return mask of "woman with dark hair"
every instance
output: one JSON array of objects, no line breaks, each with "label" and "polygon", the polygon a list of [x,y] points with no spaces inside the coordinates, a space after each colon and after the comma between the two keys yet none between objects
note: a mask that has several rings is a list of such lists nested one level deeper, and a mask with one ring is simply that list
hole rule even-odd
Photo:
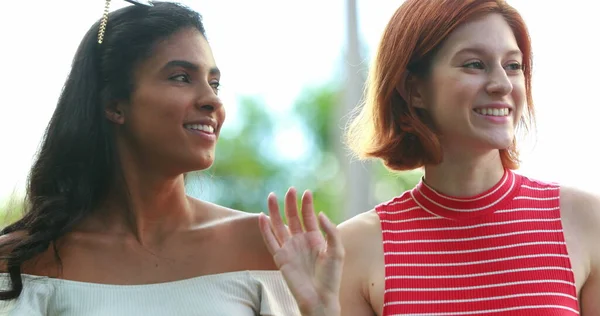
[{"label": "woman with dark hair", "polygon": [[[361,158],[380,158],[389,169],[399,171],[424,167],[425,175],[416,187],[341,224],[338,228],[322,225],[330,235],[327,244],[319,234],[314,216],[303,215],[305,229],[299,223],[293,190],[286,196],[289,229],[283,225],[275,203],[270,203],[271,221],[262,216],[261,226],[267,243],[302,311],[320,311],[320,315],[358,316],[375,315],[575,315],[600,316],[600,198],[580,190],[537,180],[515,173],[519,161],[515,139],[519,128],[527,129],[533,120],[531,43],[525,22],[517,11],[502,0],[406,0],[390,20],[381,39],[368,81],[366,102],[358,111],[348,133],[349,145]],[[304,198],[303,213],[311,210],[310,194]]]},{"label": "woman with dark hair", "polygon": [[90,28],[76,52],[71,69],[28,179],[25,217],[2,230],[0,238],[2,272],[1,313],[14,315],[298,315],[297,307],[261,238],[257,216],[187,197],[184,187],[184,173],[206,169],[214,162],[215,146],[226,114],[218,94],[220,75],[207,40],[200,15],[184,6],[171,3],[139,3],[108,13]]}]

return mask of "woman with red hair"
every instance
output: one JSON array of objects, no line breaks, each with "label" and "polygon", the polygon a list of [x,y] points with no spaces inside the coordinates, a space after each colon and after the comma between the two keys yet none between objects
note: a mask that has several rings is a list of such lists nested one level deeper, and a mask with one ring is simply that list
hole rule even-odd
[{"label": "woman with red hair", "polygon": [[274,197],[269,198],[271,218],[262,217],[261,226],[265,240],[305,315],[578,315],[600,315],[600,248],[596,243],[600,238],[600,199],[579,190],[532,179],[514,172],[518,165],[516,133],[530,128],[534,120],[531,85],[532,69],[531,45],[526,25],[517,11],[501,0],[406,0],[385,28],[368,81],[366,103],[360,108],[348,131],[348,144],[361,158],[380,158],[389,169],[399,171],[424,167],[425,175],[416,187],[336,227],[322,218],[321,224],[328,236],[326,242],[318,230],[309,193],[303,197],[303,229],[297,215],[295,192],[291,189],[286,196],[286,211],[290,228],[283,226]]}]

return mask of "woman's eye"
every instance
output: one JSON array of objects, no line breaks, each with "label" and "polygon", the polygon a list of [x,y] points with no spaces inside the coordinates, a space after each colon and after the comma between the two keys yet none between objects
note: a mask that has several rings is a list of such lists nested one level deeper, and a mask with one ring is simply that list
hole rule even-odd
[{"label": "woman's eye", "polygon": [[523,67],[522,66],[520,63],[515,62],[513,63],[509,63],[511,64],[507,65],[508,70],[512,70],[516,71],[518,70],[522,70]]},{"label": "woman's eye", "polygon": [[176,81],[189,83],[191,81],[188,75],[186,74],[180,74],[172,77],[169,79]]},{"label": "woman's eye", "polygon": [[479,61],[473,61],[475,62],[470,62],[464,65],[463,67],[473,69],[483,69],[484,67],[483,63]]}]

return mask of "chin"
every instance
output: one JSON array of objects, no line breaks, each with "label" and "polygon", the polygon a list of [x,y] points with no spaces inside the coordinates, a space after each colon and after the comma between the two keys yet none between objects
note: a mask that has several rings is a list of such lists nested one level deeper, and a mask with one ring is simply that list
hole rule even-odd
[{"label": "chin", "polygon": [[486,151],[490,151],[507,149],[511,147],[513,143],[512,144],[512,139],[504,138],[499,138],[477,137],[464,144],[464,149],[471,150],[482,151],[480,150]]},{"label": "chin", "polygon": [[487,143],[488,147],[490,147],[490,149],[495,149],[502,150],[510,148],[513,144],[512,139],[507,139],[505,140],[495,140]]},{"label": "chin", "polygon": [[184,173],[188,172],[192,172],[205,170],[209,168],[213,165],[214,161],[214,155],[201,155],[203,156],[188,157],[184,160],[179,160],[178,165],[183,171]]},{"label": "chin", "polygon": [[196,162],[196,163],[194,167],[194,171],[200,171],[208,169],[213,165],[214,161],[214,159],[203,159],[201,160]]}]

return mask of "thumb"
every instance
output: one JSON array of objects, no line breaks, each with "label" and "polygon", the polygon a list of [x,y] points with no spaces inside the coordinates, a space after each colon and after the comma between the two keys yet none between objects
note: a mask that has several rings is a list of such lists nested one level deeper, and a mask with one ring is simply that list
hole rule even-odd
[{"label": "thumb", "polygon": [[323,212],[318,215],[319,220],[319,224],[320,228],[324,231],[326,235],[327,247],[327,252],[335,258],[342,260],[345,254],[344,249],[342,242],[341,237],[336,225],[332,223],[329,219]]}]

